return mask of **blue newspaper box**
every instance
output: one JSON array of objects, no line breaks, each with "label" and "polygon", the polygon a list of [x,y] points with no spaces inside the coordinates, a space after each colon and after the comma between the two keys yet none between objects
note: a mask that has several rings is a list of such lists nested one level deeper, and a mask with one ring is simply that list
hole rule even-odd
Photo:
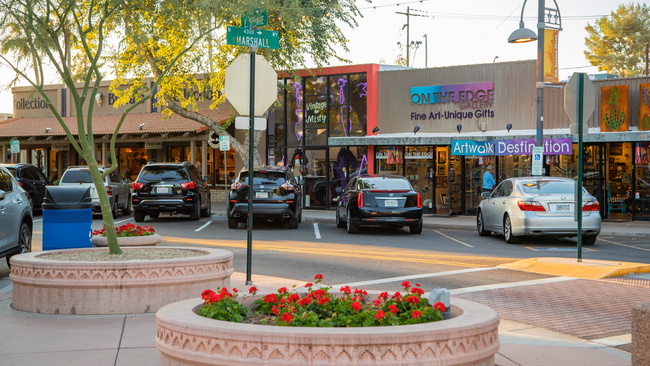
[{"label": "blue newspaper box", "polygon": [[42,207],[43,219],[43,250],[51,250],[77,248],[87,248],[92,247],[91,237],[92,233],[92,212],[93,206],[89,186],[48,186]]}]

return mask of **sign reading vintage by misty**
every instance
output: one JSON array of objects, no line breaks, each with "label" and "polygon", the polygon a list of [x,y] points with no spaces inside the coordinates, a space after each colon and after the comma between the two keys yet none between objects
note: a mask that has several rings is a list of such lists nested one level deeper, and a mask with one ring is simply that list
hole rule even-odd
[{"label": "sign reading vintage by misty", "polygon": [[474,118],[483,118],[494,117],[495,113],[492,109],[494,101],[494,86],[492,82],[480,83],[413,87],[411,87],[410,92],[411,105],[441,105],[453,103],[462,111],[443,111],[424,113],[411,112],[411,120],[465,119]]}]

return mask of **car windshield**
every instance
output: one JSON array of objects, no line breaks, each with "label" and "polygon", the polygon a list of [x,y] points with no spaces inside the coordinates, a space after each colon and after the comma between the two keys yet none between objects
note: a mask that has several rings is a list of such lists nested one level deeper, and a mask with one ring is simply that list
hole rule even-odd
[{"label": "car windshield", "polygon": [[571,181],[542,180],[536,181],[525,181],[521,183],[522,188],[525,194],[530,194],[534,195],[551,194],[575,194],[575,182]]},{"label": "car windshield", "polygon": [[406,179],[396,178],[363,178],[359,180],[359,186],[360,190],[378,189],[387,190],[412,190],[410,183]]},{"label": "car windshield", "polygon": [[69,170],[64,173],[60,183],[93,183],[92,177],[89,170]]},{"label": "car windshield", "polygon": [[[275,185],[280,185],[287,181],[285,172],[254,171],[254,184]],[[249,172],[241,172],[239,178],[239,182],[245,185],[249,184],[248,183]]]},{"label": "car windshield", "polygon": [[138,178],[138,180],[141,180],[149,182],[169,181],[180,180],[189,180],[188,176],[185,170],[181,167],[159,166],[151,166],[149,167],[145,167]]}]

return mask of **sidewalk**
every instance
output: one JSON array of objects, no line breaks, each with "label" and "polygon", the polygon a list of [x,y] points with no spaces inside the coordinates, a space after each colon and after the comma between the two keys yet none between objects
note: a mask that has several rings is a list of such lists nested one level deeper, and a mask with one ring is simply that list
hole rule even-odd
[{"label": "sidewalk", "polygon": [[[155,347],[156,324],[154,314],[144,314],[101,316],[50,315],[26,313],[10,309],[11,293],[0,293],[0,324],[3,330],[3,345],[0,349],[0,357],[3,366],[24,365],[105,365],[136,366],[159,365],[159,353]],[[594,342],[555,332],[542,328],[502,319],[499,329],[501,348],[496,357],[496,366],[540,366],[544,365],[567,366],[579,365],[602,366],[630,365],[631,354]],[[261,290],[275,290],[280,287],[300,286],[302,282],[281,278],[252,275],[253,283]],[[247,292],[244,273],[236,273],[231,277],[232,285],[243,293]]]},{"label": "sidewalk", "polygon": [[[600,236],[605,237],[646,238],[650,238],[650,223],[642,221],[603,221],[601,227],[601,232]],[[449,230],[476,231],[476,216],[454,216],[432,215],[424,214],[424,228],[438,230]],[[335,211],[315,210],[303,210],[303,221],[322,223],[335,223]]]}]

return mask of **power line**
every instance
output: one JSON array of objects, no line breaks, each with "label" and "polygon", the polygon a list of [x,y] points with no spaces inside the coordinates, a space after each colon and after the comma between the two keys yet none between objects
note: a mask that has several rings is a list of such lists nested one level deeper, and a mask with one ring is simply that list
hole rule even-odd
[{"label": "power line", "polygon": [[371,9],[375,9],[379,8],[396,6],[398,7],[401,5],[406,5],[416,3],[422,3],[429,0],[418,0],[414,1],[410,1],[397,3],[381,5],[377,5],[366,7],[357,8],[360,10]]},{"label": "power line", "polygon": [[502,25],[518,10],[521,5],[519,5],[504,19],[503,20],[500,24],[489,33],[474,46],[475,47],[479,45],[493,33]]}]

